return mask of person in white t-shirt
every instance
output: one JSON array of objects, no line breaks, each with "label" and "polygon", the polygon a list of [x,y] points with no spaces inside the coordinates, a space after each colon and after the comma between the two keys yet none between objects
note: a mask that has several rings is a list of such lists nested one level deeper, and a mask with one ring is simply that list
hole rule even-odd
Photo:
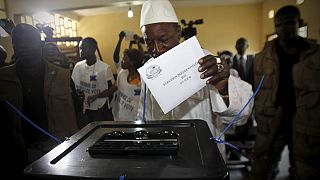
[{"label": "person in white t-shirt", "polygon": [[141,83],[140,76],[137,70],[139,68],[142,66],[144,58],[144,53],[137,49],[126,49],[123,54],[123,58],[121,62],[121,69],[118,75],[116,85],[118,90],[117,93],[117,97],[113,108],[114,120],[125,121],[131,121],[136,120],[136,117],[139,100],[141,88]]},{"label": "person in white t-shirt", "polygon": [[72,75],[72,78],[75,84],[77,91],[83,91],[85,95],[83,105],[84,115],[84,119],[85,123],[96,121],[107,120],[113,120],[112,111],[110,107],[109,100],[112,96],[114,91],[110,88],[114,82],[114,78],[110,66],[104,62],[97,59],[95,53],[97,49],[97,43],[95,39],[89,37],[84,39],[80,43],[80,55],[83,60],[77,63],[74,68]]}]

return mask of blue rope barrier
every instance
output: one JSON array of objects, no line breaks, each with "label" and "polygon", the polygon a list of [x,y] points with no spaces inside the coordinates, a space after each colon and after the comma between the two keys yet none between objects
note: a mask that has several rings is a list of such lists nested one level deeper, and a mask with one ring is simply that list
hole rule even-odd
[{"label": "blue rope barrier", "polygon": [[25,120],[33,126],[48,136],[59,143],[62,143],[62,141],[56,137],[55,137],[46,131],[44,130],[33,122],[20,111],[13,105],[10,102],[6,101],[5,102],[17,113]]},{"label": "blue rope barrier", "polygon": [[144,95],[143,110],[142,121],[145,125],[146,122],[146,116],[145,118],[146,110],[146,97],[147,87],[145,82],[144,90],[145,88]]},{"label": "blue rope barrier", "polygon": [[257,88],[254,93],[250,98],[243,108],[239,111],[229,124],[220,134],[218,137],[219,138],[214,137],[210,138],[210,140],[214,140],[217,143],[221,143],[229,146],[239,151],[240,151],[237,147],[225,141],[221,140],[221,138],[225,133],[234,123],[239,117],[240,115],[253,99],[256,96],[260,89],[264,79],[264,74],[261,79]]}]

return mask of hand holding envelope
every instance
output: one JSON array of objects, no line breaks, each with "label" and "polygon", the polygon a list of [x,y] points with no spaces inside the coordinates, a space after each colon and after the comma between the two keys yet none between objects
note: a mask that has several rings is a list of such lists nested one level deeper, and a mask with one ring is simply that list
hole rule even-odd
[{"label": "hand holding envelope", "polygon": [[199,60],[198,63],[199,61],[200,66],[198,70],[203,73],[199,76],[203,79],[204,79],[208,78],[207,83],[213,85],[218,90],[220,94],[226,97],[228,94],[228,80],[230,73],[230,68],[226,60],[220,60],[220,58],[217,58],[211,55],[207,55]]},{"label": "hand holding envelope", "polygon": [[[207,81],[211,84],[217,84],[221,83],[221,79],[224,76],[215,76],[218,73],[217,62],[213,56],[205,56],[204,52],[199,43],[196,37],[192,37],[158,57],[154,59],[149,60],[145,65],[138,69],[140,75],[165,114],[193,95],[205,86]],[[214,59],[213,62],[209,62],[210,59]],[[203,71],[203,74],[199,73]],[[201,70],[200,68],[201,63]]]}]

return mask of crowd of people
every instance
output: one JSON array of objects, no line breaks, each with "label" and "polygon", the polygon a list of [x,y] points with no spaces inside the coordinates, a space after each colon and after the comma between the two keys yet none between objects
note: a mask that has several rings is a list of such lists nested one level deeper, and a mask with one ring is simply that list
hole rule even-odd
[{"label": "crowd of people", "polygon": [[[8,58],[5,50],[0,44],[0,111],[3,125],[0,132],[7,148],[2,148],[1,153],[6,154],[5,159],[13,176],[22,177],[24,167],[49,151],[60,143],[91,122],[100,121],[170,120],[201,119],[206,121],[213,136],[219,135],[223,130],[224,124],[228,124],[250,99],[263,76],[264,81],[257,96],[241,114],[235,123],[240,136],[245,135],[255,122],[257,131],[250,178],[255,180],[275,178],[281,153],[287,144],[289,150],[290,168],[290,179],[314,179],[320,175],[320,69],[320,46],[314,41],[298,36],[298,29],[303,21],[298,8],[294,6],[284,6],[276,12],[274,22],[277,38],[266,43],[262,51],[255,55],[245,54],[250,44],[243,36],[236,41],[236,55],[227,50],[218,53],[222,61],[217,58],[210,51],[202,49],[206,56],[198,60],[199,79],[207,79],[206,86],[173,109],[165,114],[140,76],[138,69],[151,57],[156,58],[181,43],[181,29],[174,9],[169,1],[165,0],[144,1],[142,8],[140,26],[144,42],[136,35],[135,41],[121,53],[121,44],[126,32],[121,31],[112,56],[118,72],[114,76],[109,65],[95,56],[99,46],[97,40],[91,37],[84,38],[80,43],[80,58],[71,72],[68,59],[55,43],[45,43],[41,41],[39,30],[31,25],[25,24],[14,25],[12,21],[7,21],[8,25],[5,29],[11,36],[13,49],[12,64],[5,66],[4,61]],[[37,130],[23,119],[29,119],[56,138],[53,139]],[[218,144],[219,149],[224,158],[226,153],[224,145]],[[141,43],[145,43],[147,51],[143,50]],[[139,48],[131,47],[136,42]],[[21,118],[20,111],[26,116]]]}]

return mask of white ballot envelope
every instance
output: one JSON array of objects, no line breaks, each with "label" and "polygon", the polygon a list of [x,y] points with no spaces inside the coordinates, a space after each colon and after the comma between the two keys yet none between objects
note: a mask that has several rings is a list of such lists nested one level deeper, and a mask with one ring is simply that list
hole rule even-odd
[{"label": "white ballot envelope", "polygon": [[206,85],[206,79],[201,79],[200,76],[198,60],[205,56],[205,55],[196,37],[195,36],[185,41],[158,57],[154,59],[152,58],[140,68],[138,70],[143,80],[160,106],[162,110],[165,114],[172,110],[174,108],[197,92],[201,89]]}]

